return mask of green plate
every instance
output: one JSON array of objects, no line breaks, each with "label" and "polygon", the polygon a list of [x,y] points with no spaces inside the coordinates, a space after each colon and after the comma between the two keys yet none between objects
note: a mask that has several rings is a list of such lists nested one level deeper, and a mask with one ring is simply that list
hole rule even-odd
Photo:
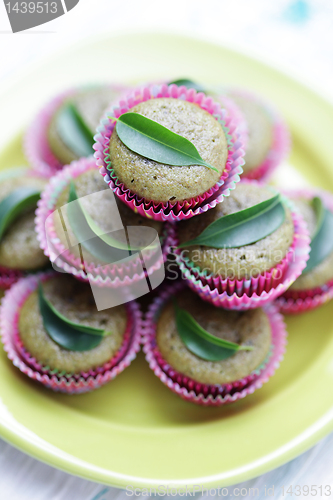
[{"label": "green plate", "polygon": [[[0,357],[0,433],[3,438],[32,456],[76,475],[119,487],[134,485],[138,487],[170,484],[179,486],[198,484],[207,486],[232,484],[259,475],[288,461],[307,449],[333,429],[333,351],[332,302],[315,311],[296,317],[288,317],[289,344],[285,359],[274,377],[261,389],[244,400],[223,408],[203,408],[184,402],[165,387],[150,371],[142,355],[112,383],[90,394],[75,396],[55,394],[26,378],[8,360],[3,352]],[[312,183],[329,189],[333,188],[332,150],[333,106],[306,87],[283,74],[251,58],[216,45],[179,36],[158,34],[139,34],[104,38],[69,49],[22,74],[0,94],[0,103],[2,128],[0,164],[2,168],[22,164],[24,159],[20,149],[20,138],[12,139],[29,121],[46,99],[66,86],[96,80],[143,81],[153,79],[185,77],[217,83],[222,82],[248,86],[273,99],[284,114],[292,130],[294,145],[290,163]]]}]

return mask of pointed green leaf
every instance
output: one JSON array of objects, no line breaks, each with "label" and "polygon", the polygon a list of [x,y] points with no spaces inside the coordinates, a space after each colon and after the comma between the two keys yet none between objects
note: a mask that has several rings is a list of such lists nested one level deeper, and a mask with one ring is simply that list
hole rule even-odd
[{"label": "pointed green leaf", "polygon": [[189,89],[194,88],[197,92],[201,92],[206,93],[206,89],[201,85],[189,79],[179,79],[169,83],[169,85],[174,84],[178,86],[184,86]]},{"label": "pointed green leaf", "polygon": [[68,147],[72,151],[79,157],[86,157],[93,154],[94,134],[87,125],[73,103],[69,102],[62,107],[59,112],[57,118],[57,130],[62,140]]},{"label": "pointed green leaf", "polygon": [[99,345],[102,340],[103,336],[110,334],[102,329],[95,328],[74,323],[65,317],[58,311],[54,307],[49,300],[45,297],[41,283],[39,283],[38,290],[38,296],[40,312],[43,320],[43,324],[46,331],[53,341],[65,349],[73,351],[85,351],[90,350]]},{"label": "pointed green leaf", "polygon": [[198,165],[203,165],[218,172],[218,170],[204,161],[201,157],[195,146],[187,139],[175,133],[158,123],[138,113],[127,112],[120,116],[117,121],[116,128],[117,133],[121,141],[131,150],[144,157],[160,163],[177,166]]},{"label": "pointed green leaf", "polygon": [[311,249],[305,270],[302,272],[305,274],[312,270],[324,260],[328,257],[329,254],[333,252],[333,214],[324,205],[320,197],[315,197],[313,200],[313,207],[316,213],[317,223],[315,232],[310,245]]},{"label": "pointed green leaf", "polygon": [[196,245],[201,245],[216,248],[235,248],[251,244],[264,238],[279,228],[285,219],[285,211],[279,193],[277,195],[265,201],[251,207],[232,214],[221,217],[212,223],[196,238],[187,242],[182,243],[179,247],[180,248]]},{"label": "pointed green leaf", "polygon": [[0,202],[0,241],[5,233],[5,232],[15,219],[26,209],[33,208],[36,204],[40,197],[40,190],[32,187],[21,187],[23,188],[16,189]]},{"label": "pointed green leaf", "polygon": [[131,255],[131,249],[123,243],[118,241],[107,234],[103,234],[103,232],[97,225],[82,206],[76,192],[75,186],[73,181],[71,181],[67,209],[67,213],[70,225],[79,243],[93,256],[99,260],[109,264],[120,261],[127,258]]},{"label": "pointed green leaf", "polygon": [[229,358],[230,357],[240,350],[253,350],[253,347],[249,346],[241,346],[235,343],[222,339],[211,334],[202,328],[193,317],[190,313],[185,310],[180,308],[175,303],[175,311],[177,331],[189,351],[201,358],[208,361],[217,361]]}]

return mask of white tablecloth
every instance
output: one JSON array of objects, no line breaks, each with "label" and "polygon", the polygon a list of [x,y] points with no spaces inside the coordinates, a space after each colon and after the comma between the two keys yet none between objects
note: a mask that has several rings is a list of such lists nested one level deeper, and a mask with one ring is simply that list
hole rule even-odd
[{"label": "white tablecloth", "polygon": [[[97,33],[127,30],[174,31],[196,35],[227,44],[250,52],[292,73],[333,99],[333,74],[333,0],[280,0],[274,3],[263,0],[170,0],[166,2],[150,0],[80,0],[79,5],[69,13],[47,24],[26,32],[12,35],[6,14],[4,4],[0,3],[0,80],[8,82],[22,67],[65,46]],[[34,460],[0,440],[0,500],[104,500],[129,498],[124,491],[99,485],[74,477]],[[229,494],[223,498],[266,498],[274,492],[274,498],[283,498],[281,486],[286,489],[291,485],[333,485],[333,470],[331,458],[333,439],[332,434],[305,454],[285,465],[256,479],[229,488]]]}]

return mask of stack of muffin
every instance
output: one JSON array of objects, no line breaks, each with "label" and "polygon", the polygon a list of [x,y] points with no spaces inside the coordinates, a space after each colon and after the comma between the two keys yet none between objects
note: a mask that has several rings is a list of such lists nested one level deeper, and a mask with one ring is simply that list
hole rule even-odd
[{"label": "stack of muffin", "polygon": [[[1,334],[8,356],[21,371],[50,388],[73,394],[93,389],[114,378],[134,359],[141,342],[150,367],[165,385],[186,400],[205,405],[219,405],[237,400],[259,388],[269,379],[283,358],[286,341],[286,331],[280,311],[298,313],[326,302],[333,295],[332,247],[324,236],[329,230],[333,205],[329,194],[316,191],[279,193],[266,183],[274,169],[286,158],[290,144],[287,128],[279,114],[272,106],[248,91],[237,89],[200,89],[187,79],[170,84],[155,84],[133,89],[117,86],[69,91],[58,96],[40,112],[26,135],[25,148],[32,169],[9,174],[1,183],[0,199],[10,216],[15,211],[15,221],[7,224],[0,243],[0,288],[8,288],[1,309]],[[126,257],[122,246],[127,240],[119,234],[114,235],[116,251],[105,237],[116,212],[125,228],[147,228],[157,235],[161,248],[149,249],[142,268],[143,247]],[[14,199],[20,186],[27,187],[27,181],[41,193],[36,214],[36,233],[32,225],[34,208],[25,200],[20,210]],[[79,205],[85,226],[100,244],[99,249],[79,238],[77,225],[68,208],[73,201]],[[161,287],[150,292],[141,303],[130,299],[143,295],[144,286],[156,288],[164,260],[166,264],[166,278]],[[96,309],[97,297],[112,297],[116,307]],[[48,259],[65,275],[52,271],[30,274],[46,266]],[[114,192],[116,202],[110,205],[109,188]],[[97,128],[97,122],[107,104],[107,108]]]}]

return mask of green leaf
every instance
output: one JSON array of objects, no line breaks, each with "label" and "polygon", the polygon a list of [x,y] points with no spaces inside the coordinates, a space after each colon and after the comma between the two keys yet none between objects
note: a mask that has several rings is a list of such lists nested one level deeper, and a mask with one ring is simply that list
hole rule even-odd
[{"label": "green leaf", "polygon": [[40,312],[43,320],[43,324],[46,331],[52,340],[65,349],[73,351],[85,351],[90,350],[99,345],[103,337],[111,333],[112,332],[106,332],[102,329],[95,328],[74,323],[65,317],[58,311],[54,307],[49,300],[45,297],[41,283],[39,283],[38,290],[38,296]]},{"label": "green leaf", "polygon": [[160,163],[177,166],[198,165],[202,165],[218,172],[218,170],[204,161],[201,157],[195,146],[187,139],[175,133],[158,123],[138,113],[127,112],[123,114],[117,119],[116,130],[121,141],[131,150],[144,157]]},{"label": "green leaf", "polygon": [[206,93],[207,91],[203,86],[189,79],[179,79],[169,83],[169,85],[174,84],[175,84],[178,86],[184,86],[189,89],[193,88],[198,92],[202,92]]},{"label": "green leaf", "polygon": [[59,112],[57,118],[57,130],[62,140],[67,146],[72,151],[79,157],[86,157],[93,154],[94,134],[87,125],[73,103],[69,102],[62,107]]},{"label": "green leaf", "polygon": [[15,219],[25,210],[31,208],[35,206],[40,197],[40,190],[32,187],[21,187],[23,188],[16,189],[0,202],[0,240],[4,237],[5,232]]},{"label": "green leaf", "polygon": [[120,261],[129,257],[132,251],[128,246],[118,241],[107,234],[103,234],[103,232],[94,221],[83,207],[77,195],[74,183],[71,179],[69,194],[67,209],[67,213],[70,225],[79,243],[93,256],[99,260],[109,264]]},{"label": "green leaf", "polygon": [[179,247],[180,248],[196,245],[201,245],[216,248],[235,248],[251,244],[264,238],[279,228],[285,219],[285,212],[279,193],[273,197],[269,199],[251,207],[232,214],[221,217],[212,223],[196,238],[187,242],[182,243]]},{"label": "green leaf", "polygon": [[253,347],[249,346],[241,346],[235,343],[222,339],[211,334],[202,328],[193,317],[190,313],[185,310],[180,308],[175,303],[175,313],[177,330],[187,349],[197,356],[208,361],[217,361],[229,358],[230,357],[240,350],[253,350]]},{"label": "green leaf", "polygon": [[303,274],[305,274],[311,271],[333,252],[333,214],[324,205],[320,197],[315,197],[313,200],[313,207],[316,213],[317,222],[315,231],[310,246],[311,247],[309,259]]}]

